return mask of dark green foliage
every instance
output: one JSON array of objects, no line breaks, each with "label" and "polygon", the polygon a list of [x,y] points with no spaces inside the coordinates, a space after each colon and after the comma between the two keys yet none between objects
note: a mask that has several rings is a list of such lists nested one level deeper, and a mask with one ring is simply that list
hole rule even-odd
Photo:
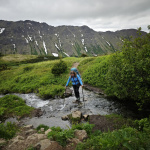
[{"label": "dark green foliage", "polygon": [[92,136],[84,143],[79,144],[76,149],[79,150],[85,150],[83,149],[90,150],[96,150],[100,149],[105,150],[107,149],[112,150],[120,149],[121,150],[133,150],[137,149],[138,150],[142,149],[146,149],[146,150],[150,148],[149,138],[150,139],[149,133],[143,133],[133,128],[129,127],[127,128],[126,128],[111,132],[103,133],[96,136]]},{"label": "dark green foliage", "polygon": [[18,129],[18,127],[16,125],[9,122],[8,121],[6,125],[5,126],[2,122],[0,125],[0,138],[3,138],[7,140],[13,138],[15,135]]},{"label": "dark green foliage", "polygon": [[145,106],[150,103],[150,68],[150,38],[150,34],[148,34],[142,38],[140,34],[139,37],[129,41],[130,40],[125,40],[121,53],[117,53],[110,58],[110,62],[109,70],[107,76],[108,85],[107,88],[106,93],[109,95],[114,95],[121,99],[129,98],[135,101],[139,107],[140,108],[142,108],[145,104]]},{"label": "dark green foliage", "polygon": [[72,127],[72,129],[75,130],[76,129],[81,130],[85,130],[89,136],[92,132],[92,130],[95,125],[91,124],[90,125],[87,121],[87,123],[79,124],[75,124],[77,125],[73,124]]},{"label": "dark green foliage", "polygon": [[56,62],[52,68],[52,73],[57,76],[61,74],[66,72],[67,69],[67,65],[64,61],[60,60],[57,64]]},{"label": "dark green foliage", "polygon": [[29,115],[30,113],[33,109],[33,108],[26,105],[24,100],[21,98],[15,95],[7,95],[1,98],[0,99],[0,117],[4,117],[5,115],[5,117],[14,116],[19,116],[21,117],[25,115]]},{"label": "dark green foliage", "polygon": [[41,128],[44,128],[44,132],[45,131],[49,129],[49,127],[43,124],[41,124],[35,129],[38,131],[40,131]]},{"label": "dark green foliage", "polygon": [[83,53],[82,52],[81,57],[88,57],[88,55]]},{"label": "dark green foliage", "polygon": [[57,141],[60,145],[65,146],[66,146],[67,142],[67,139],[73,138],[74,136],[74,131],[71,129],[67,130],[63,130],[59,127],[52,127],[52,129],[51,127],[52,131],[48,133],[48,138],[51,140]]}]

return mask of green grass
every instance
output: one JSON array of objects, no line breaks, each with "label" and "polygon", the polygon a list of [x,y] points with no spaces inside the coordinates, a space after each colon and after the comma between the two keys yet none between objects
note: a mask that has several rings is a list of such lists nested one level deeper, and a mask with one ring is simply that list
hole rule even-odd
[{"label": "green grass", "polygon": [[55,88],[55,89],[59,91],[58,95],[62,95],[62,90],[63,90],[69,76],[70,69],[74,62],[80,62],[85,58],[64,58],[63,61],[66,62],[67,66],[67,71],[59,76],[56,76],[51,73],[52,66],[53,67],[59,60],[54,60],[50,61],[40,62],[32,64],[22,64],[19,66],[15,66],[13,67],[9,70],[5,70],[0,72],[0,92],[1,94],[12,93],[25,93],[36,92],[40,91],[39,95],[41,95],[41,97],[44,97],[44,89],[49,88],[45,94],[46,96],[49,91],[51,93],[48,95],[54,97],[54,93],[57,93],[51,89],[50,89],[53,85]]},{"label": "green grass", "polygon": [[11,116],[16,116],[23,117],[25,115],[29,115],[30,113],[34,108],[30,107],[26,105],[24,100],[21,98],[15,95],[7,95],[1,98],[0,99],[0,118],[6,117],[7,118]]},{"label": "green grass", "polygon": [[8,121],[6,125],[2,123],[0,125],[0,138],[3,138],[7,140],[13,138],[18,130],[18,127],[16,125],[9,122]]}]

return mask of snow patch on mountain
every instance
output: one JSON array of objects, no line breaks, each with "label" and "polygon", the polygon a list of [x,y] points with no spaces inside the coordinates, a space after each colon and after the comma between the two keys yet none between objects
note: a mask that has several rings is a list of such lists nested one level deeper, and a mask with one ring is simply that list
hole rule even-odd
[{"label": "snow patch on mountain", "polygon": [[66,56],[70,57],[67,53],[63,52]]},{"label": "snow patch on mountain", "polygon": [[0,28],[0,34],[2,34],[4,32],[5,28]]},{"label": "snow patch on mountain", "polygon": [[35,42],[38,47],[38,42],[36,40]]},{"label": "snow patch on mountain", "polygon": [[74,37],[77,37],[75,36],[77,35],[73,34]]},{"label": "snow patch on mountain", "polygon": [[29,43],[28,39],[26,38],[25,37],[26,43]]},{"label": "snow patch on mountain", "polygon": [[47,50],[45,42],[43,40],[43,44],[45,51],[46,55],[47,54]]},{"label": "snow patch on mountain", "polygon": [[58,54],[57,53],[53,53],[51,54],[55,57],[58,57]]},{"label": "snow patch on mountain", "polygon": [[55,46],[59,51],[60,49],[56,43],[55,42]]},{"label": "snow patch on mountain", "polygon": [[29,40],[32,41],[32,37],[31,37],[28,35]]},{"label": "snow patch on mountain", "polygon": [[86,45],[85,47],[84,47],[86,52],[88,52]]},{"label": "snow patch on mountain", "polygon": [[83,34],[81,34],[81,37],[83,37]]},{"label": "snow patch on mountain", "polygon": [[82,44],[84,45],[84,39],[81,39]]},{"label": "snow patch on mountain", "polygon": [[14,48],[15,51],[16,46],[17,45],[13,44]]},{"label": "snow patch on mountain", "polygon": [[107,40],[106,42],[110,47],[111,45]]}]

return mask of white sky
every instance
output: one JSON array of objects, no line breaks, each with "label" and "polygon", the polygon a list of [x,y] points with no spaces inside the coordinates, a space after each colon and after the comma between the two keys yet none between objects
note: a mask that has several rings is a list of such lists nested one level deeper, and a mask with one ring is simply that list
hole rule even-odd
[{"label": "white sky", "polygon": [[41,22],[45,22],[50,25],[54,26],[65,25],[73,25],[77,26],[86,25],[93,29],[97,31],[109,31],[107,30],[114,31],[124,29],[126,29],[142,27],[142,30],[148,32],[147,27],[150,23],[150,0],[0,0],[0,20],[16,21],[23,20],[31,20]]}]

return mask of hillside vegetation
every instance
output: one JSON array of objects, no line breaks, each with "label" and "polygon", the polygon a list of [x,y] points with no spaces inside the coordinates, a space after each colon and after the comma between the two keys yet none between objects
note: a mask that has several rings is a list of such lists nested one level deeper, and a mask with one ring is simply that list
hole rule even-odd
[{"label": "hillside vegetation", "polygon": [[82,76],[84,83],[88,83],[89,84],[100,88],[104,90],[105,93],[109,96],[114,96],[121,100],[124,100],[129,99],[137,104],[140,109],[144,108],[145,107],[149,104],[150,104],[150,69],[149,71],[150,65],[150,33],[143,37],[141,37],[139,32],[139,37],[133,40],[133,39],[129,40],[125,40],[121,52],[118,52],[114,54],[99,57],[95,58],[89,58],[85,60],[84,60],[80,63],[79,68],[80,72],[82,72]]}]

